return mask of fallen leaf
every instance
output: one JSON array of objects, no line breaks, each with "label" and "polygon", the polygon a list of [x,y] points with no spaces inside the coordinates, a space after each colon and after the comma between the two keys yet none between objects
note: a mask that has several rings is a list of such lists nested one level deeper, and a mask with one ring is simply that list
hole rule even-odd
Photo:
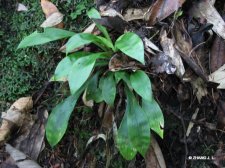
[{"label": "fallen leaf", "polygon": [[104,140],[106,143],[106,135],[104,134],[97,134],[99,135],[92,136],[88,141],[86,145],[86,148],[93,142],[100,139]]},{"label": "fallen leaf", "polygon": [[199,110],[199,109],[198,107],[195,111],[195,112],[192,116],[191,121],[189,123],[186,133],[186,137],[188,137],[189,136],[194,125],[194,123],[192,121],[196,120]]},{"label": "fallen leaf", "polygon": [[14,127],[17,127],[22,126],[23,122],[27,117],[28,113],[26,112],[30,111],[33,106],[33,102],[31,97],[25,97],[19,99],[11,105],[11,106],[7,112],[3,112],[2,115],[2,124],[0,128],[0,143],[2,143],[7,139],[11,132]]},{"label": "fallen leaf", "polygon": [[28,11],[28,9],[24,4],[20,3],[18,3],[17,10],[17,11],[21,12],[19,11]]},{"label": "fallen leaf", "polygon": [[207,22],[214,25],[212,28],[213,30],[216,34],[224,39],[225,39],[225,23],[223,19],[216,9],[209,0],[201,0],[199,1],[193,5],[192,10],[192,11],[196,17],[201,17],[205,19],[206,19]]},{"label": "fallen leaf", "polygon": [[102,123],[102,127],[108,129],[106,130],[111,130],[111,129],[113,125],[114,117],[114,113],[113,109],[114,111],[113,107],[107,105],[104,115]]},{"label": "fallen leaf", "polygon": [[[184,61],[186,62],[195,73],[205,81],[208,81],[208,76],[206,75],[206,71],[200,60],[204,60],[201,58],[199,58],[192,47],[192,40],[189,34],[188,34],[183,21],[181,21],[175,23],[175,27],[173,30],[173,37],[175,40],[175,47],[179,52]],[[193,74],[192,76],[194,77]]]},{"label": "fallen leaf", "polygon": [[38,165],[35,161],[28,159],[26,155],[22,152],[13,147],[9,144],[6,144],[6,152],[9,153],[10,157],[15,161],[17,166],[20,168],[40,168],[42,167]]},{"label": "fallen leaf", "polygon": [[147,7],[143,8],[131,8],[126,10],[123,15],[125,21],[126,20],[128,22],[134,20],[148,20],[149,18],[149,8],[151,7]]},{"label": "fallen leaf", "polygon": [[209,76],[209,81],[214,82],[219,84],[220,85],[216,88],[221,89],[225,89],[225,63],[224,65],[210,75]]},{"label": "fallen leaf", "polygon": [[41,3],[42,9],[47,19],[51,14],[52,14],[56,12],[59,12],[56,6],[51,2],[47,0],[41,0]]},{"label": "fallen leaf", "polygon": [[109,70],[115,72],[115,71],[126,70],[131,70],[135,71],[135,70],[139,69],[137,65],[139,64],[137,62],[132,60],[126,56],[119,54],[121,55],[117,54],[114,54],[116,55],[112,56],[109,62]]},{"label": "fallen leaf", "polygon": [[170,57],[164,53],[162,52],[159,53],[154,57],[153,58],[151,62],[152,62],[154,71],[157,73],[162,73],[166,72],[168,74],[173,74],[175,73],[177,69],[176,68],[172,63],[172,61]]},{"label": "fallen leaf", "polygon": [[176,68],[176,75],[180,78],[182,78],[185,72],[185,70],[181,57],[179,53],[174,47],[174,42],[175,44],[174,40],[167,37],[167,33],[166,30],[163,30],[161,33],[160,38],[160,42],[162,47],[165,54],[166,55],[171,58],[171,62]]},{"label": "fallen leaf", "polygon": [[155,56],[155,54],[151,49],[155,50],[156,51],[161,52],[161,50],[151,41],[147,38],[145,37],[143,40],[143,41],[145,45],[145,49],[148,51],[150,51],[150,53],[154,54]]},{"label": "fallen leaf", "polygon": [[174,12],[178,10],[178,8],[182,6],[185,1],[186,0],[174,0],[172,4],[171,0],[157,0],[152,6],[150,11],[149,18],[149,24],[152,25],[153,25],[158,22],[164,19]]},{"label": "fallen leaf", "polygon": [[83,92],[82,100],[85,106],[92,108],[94,105],[94,101],[92,100],[87,100],[86,94],[87,96],[87,90],[85,90],[84,94]]},{"label": "fallen leaf", "polygon": [[53,27],[59,24],[63,21],[63,14],[59,12],[56,12],[52,14],[41,24],[40,28],[41,27],[45,28],[48,27]]},{"label": "fallen leaf", "polygon": [[20,98],[11,105],[10,110],[15,109],[22,112],[27,112],[33,108],[33,104],[32,97],[22,97],[24,98]]},{"label": "fallen leaf", "polygon": [[51,2],[47,0],[41,0],[41,3],[42,9],[46,17],[46,20],[42,23],[41,27],[53,27],[53,26],[57,28],[61,28],[61,30],[64,26],[63,21],[62,23],[63,17],[63,16],[59,11],[55,5]]},{"label": "fallen leaf", "polygon": [[208,93],[206,83],[200,78],[196,78],[198,79],[192,79],[191,84],[193,89],[194,95],[196,95],[197,98],[200,103],[203,96],[204,98]]},{"label": "fallen leaf", "polygon": [[43,149],[45,145],[44,139],[45,135],[45,126],[48,118],[48,114],[47,110],[43,109],[39,109],[41,110],[38,110],[37,119],[32,122],[28,123],[27,122],[23,124],[18,133],[19,134],[15,139],[11,140],[11,144],[13,144],[15,148],[16,148],[24,153],[32,159],[36,161],[40,153]]},{"label": "fallen leaf", "polygon": [[146,168],[166,168],[166,166],[164,158],[162,152],[158,143],[154,137],[152,133],[151,135],[151,143],[149,148],[146,154],[145,160],[146,164]]},{"label": "fallen leaf", "polygon": [[[218,36],[217,36],[214,41],[211,49],[210,60],[210,68],[211,72],[215,72],[217,70],[223,65],[225,64],[225,40],[222,38]],[[223,19],[225,19],[225,15],[224,14]]]}]

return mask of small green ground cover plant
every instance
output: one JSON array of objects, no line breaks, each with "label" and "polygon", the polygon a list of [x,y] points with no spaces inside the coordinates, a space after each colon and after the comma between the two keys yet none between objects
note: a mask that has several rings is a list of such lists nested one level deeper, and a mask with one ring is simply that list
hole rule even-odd
[{"label": "small green ground cover plant", "polygon": [[[52,43],[41,47],[35,46],[25,50],[16,50],[15,46],[17,46],[21,39],[37,29],[45,19],[45,17],[41,8],[40,1],[34,0],[22,0],[18,2],[24,4],[29,9],[26,11],[20,12],[16,10],[18,1],[14,0],[10,1],[10,3],[6,1],[0,1],[0,50],[0,89],[0,111],[5,111],[7,102],[12,102],[19,98],[19,97],[29,95],[42,87],[44,82],[49,79],[49,74],[52,74],[60,56],[60,54],[54,49],[58,47],[58,43]],[[93,0],[71,0],[67,1],[55,0],[51,1],[58,6],[60,11],[65,14],[64,19],[66,23],[65,25],[67,29],[78,32],[84,29],[89,22],[88,16],[84,15],[85,11],[90,9],[93,4]],[[69,16],[76,11],[76,18]]]},{"label": "small green ground cover plant", "polygon": [[[154,99],[152,93],[151,82],[147,74],[143,70],[138,70],[130,72],[125,70],[111,71],[108,68],[108,64],[115,53],[120,53],[125,55],[144,65],[145,64],[144,55],[144,45],[139,36],[132,32],[123,33],[115,42],[112,41],[108,32],[105,27],[96,23],[96,25],[101,32],[103,36],[98,36],[87,33],[76,33],[60,29],[52,28],[45,28],[43,32],[40,33],[36,31],[23,39],[17,48],[23,48],[36,45],[44,44],[48,42],[65,38],[70,38],[66,44],[66,57],[61,60],[56,68],[54,75],[51,79],[53,81],[59,81],[63,82],[68,81],[71,95],[53,109],[49,117],[46,128],[46,133],[47,139],[51,146],[53,147],[58,144],[67,130],[69,118],[74,110],[76,103],[83,92],[86,92],[86,96],[87,100],[94,100],[95,103],[105,102],[110,106],[114,106],[117,93],[117,85],[122,83],[126,96],[126,110],[117,132],[115,142],[120,152],[125,159],[130,160],[134,158],[138,152],[144,157],[149,146],[151,137],[150,130],[152,130],[161,137],[163,136],[164,117],[158,104]],[[69,54],[75,49],[92,43],[97,46],[98,50],[95,52],[79,51]],[[88,12],[88,16],[92,19],[100,19],[101,17],[97,10],[93,8]]]}]

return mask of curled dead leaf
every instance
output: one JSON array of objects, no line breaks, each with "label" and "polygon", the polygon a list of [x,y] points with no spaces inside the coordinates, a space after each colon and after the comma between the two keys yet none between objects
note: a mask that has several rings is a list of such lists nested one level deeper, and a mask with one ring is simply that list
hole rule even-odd
[{"label": "curled dead leaf", "polygon": [[160,21],[164,19],[177,10],[178,10],[178,8],[182,6],[185,1],[186,0],[174,0],[172,3],[171,0],[157,0],[153,5],[151,8],[149,15],[149,23],[150,25],[154,25],[155,23]]},{"label": "curled dead leaf", "polygon": [[175,44],[174,40],[167,37],[167,33],[166,30],[164,30],[161,32],[160,41],[161,45],[166,56],[167,55],[171,58],[171,62],[176,68],[176,75],[180,78],[182,78],[185,72],[185,70],[181,57],[179,53],[174,47],[174,42]]},{"label": "curled dead leaf", "polygon": [[146,168],[166,168],[166,166],[164,158],[162,152],[158,143],[154,137],[152,133],[151,136],[151,144],[146,154],[145,160],[146,164]]},{"label": "curled dead leaf", "polygon": [[213,5],[211,1],[207,0],[201,0],[199,1],[193,5],[192,10],[191,10],[194,16],[196,17],[200,17],[206,19],[207,22],[214,25],[212,29],[216,34],[224,39],[225,39],[225,23],[223,19],[216,9]]},{"label": "curled dead leaf", "polygon": [[22,152],[13,147],[9,144],[6,144],[6,152],[9,153],[10,157],[15,161],[17,167],[18,166],[20,168],[27,168],[29,167],[32,168],[30,167],[35,168],[40,168],[42,167],[35,162],[35,161],[28,159],[26,155]]},{"label": "curled dead leaf", "polygon": [[45,28],[48,27],[53,27],[59,24],[63,21],[63,16],[64,16],[63,14],[59,12],[56,12],[52,14],[41,24],[40,28],[41,27]]},{"label": "curled dead leaf", "polygon": [[56,6],[51,2],[47,0],[41,0],[41,3],[42,9],[47,19],[51,14],[52,14],[56,12],[59,12]]},{"label": "curled dead leaf", "polygon": [[41,27],[52,27],[63,28],[64,26],[63,22],[62,24],[63,16],[59,11],[55,5],[51,2],[47,0],[41,0],[41,3],[42,9],[46,17],[46,20],[42,23]]}]

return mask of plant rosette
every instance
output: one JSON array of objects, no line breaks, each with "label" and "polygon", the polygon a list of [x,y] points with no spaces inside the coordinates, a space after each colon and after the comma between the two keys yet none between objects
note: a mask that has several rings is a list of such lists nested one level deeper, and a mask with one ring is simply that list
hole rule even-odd
[{"label": "plant rosette", "polygon": [[[104,71],[108,65],[110,60],[115,53],[123,53],[126,57],[130,57],[141,64],[145,65],[144,54],[144,44],[139,36],[132,32],[128,32],[122,35],[113,43],[108,32],[104,26],[96,23],[97,28],[101,31],[103,36],[98,36],[87,33],[77,33],[55,28],[45,28],[44,32],[40,33],[36,31],[22,40],[18,47],[19,48],[23,48],[31,46],[43,44],[60,39],[69,38],[66,44],[66,57],[60,61],[51,80],[54,81],[68,82],[71,95],[53,109],[49,117],[46,128],[46,133],[47,139],[51,146],[53,147],[58,144],[64,135],[67,129],[70,116],[74,109],[78,99],[85,90],[87,100],[92,100],[96,103],[104,102],[113,107],[117,93],[117,85],[122,82],[123,84],[126,95],[126,110],[116,135],[115,142],[120,152],[125,159],[130,160],[134,158],[138,151],[144,158],[150,143],[150,132],[153,131],[163,138],[163,132],[164,120],[162,112],[158,104],[154,99],[152,93],[151,82],[148,76],[144,71],[140,70],[129,72],[125,70],[115,71]],[[88,45],[92,43],[99,48],[99,52],[91,53],[92,52],[79,51],[69,54],[72,51],[85,45]],[[88,13],[89,19],[100,19],[101,17],[98,11],[93,8]]]}]

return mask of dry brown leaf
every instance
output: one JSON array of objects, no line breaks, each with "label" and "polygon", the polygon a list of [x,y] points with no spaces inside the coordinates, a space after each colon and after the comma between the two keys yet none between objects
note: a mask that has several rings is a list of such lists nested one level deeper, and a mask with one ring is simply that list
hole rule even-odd
[{"label": "dry brown leaf", "polygon": [[87,90],[85,90],[84,94],[83,92],[82,100],[85,106],[92,108],[94,105],[94,101],[92,100],[87,100],[86,96]]},{"label": "dry brown leaf", "polygon": [[211,51],[210,58],[210,66],[211,72],[215,72],[217,70],[223,65],[225,64],[225,40],[220,37],[217,36],[215,40],[214,41]]},{"label": "dry brown leaf", "polygon": [[162,52],[154,43],[147,38],[145,37],[143,40],[145,47],[146,50],[154,55],[155,55],[154,51],[152,51],[152,49],[159,52]]},{"label": "dry brown leaf", "polygon": [[11,105],[10,109],[6,112],[3,112],[2,115],[2,124],[0,128],[0,143],[2,143],[7,139],[11,132],[13,127],[17,126],[21,126],[26,117],[28,113],[27,112],[31,110],[33,106],[33,102],[31,97],[25,97],[19,99]]},{"label": "dry brown leaf", "polygon": [[13,147],[9,144],[6,144],[6,152],[9,153],[10,157],[15,161],[16,166],[18,166],[20,168],[40,168],[42,167],[35,162],[35,161],[28,159],[26,155],[22,152]]},{"label": "dry brown leaf", "polygon": [[221,16],[216,9],[209,0],[200,0],[199,2],[194,4],[192,10],[191,10],[194,16],[196,17],[200,17],[206,19],[208,23],[212,24],[214,25],[212,29],[216,34],[224,39],[225,39],[225,23]]},{"label": "dry brown leaf", "polygon": [[107,129],[110,130],[112,128],[114,119],[114,108],[111,107],[107,105],[104,115],[102,123],[102,127]]},{"label": "dry brown leaf", "polygon": [[20,3],[18,3],[17,10],[18,11],[20,12],[23,11],[21,12],[28,11],[28,9],[24,4]]},{"label": "dry brown leaf", "polygon": [[151,60],[153,67],[154,71],[157,73],[162,73],[166,72],[168,74],[174,74],[176,72],[176,68],[172,63],[172,61],[170,57],[163,52],[159,52],[154,58],[153,56],[152,62]]},{"label": "dry brown leaf", "polygon": [[45,145],[44,141],[45,133],[45,126],[48,118],[48,114],[47,110],[43,109],[39,109],[41,110],[38,110],[37,118],[36,120],[32,120],[24,121],[24,123],[22,127],[20,127],[20,129],[18,133],[18,135],[15,139],[11,140],[11,142],[14,146],[15,147],[27,155],[34,160],[38,160],[37,159],[40,153],[43,149]]},{"label": "dry brown leaf", "polygon": [[16,101],[11,105],[10,109],[17,109],[19,111],[23,112],[27,112],[33,108],[33,104],[32,97],[25,97],[21,98]]},{"label": "dry brown leaf", "polygon": [[164,158],[161,150],[158,143],[152,134],[151,135],[151,144],[147,152],[145,159],[146,164],[146,168],[166,168],[166,166]]},{"label": "dry brown leaf", "polygon": [[63,16],[64,16],[63,14],[59,12],[56,12],[52,14],[41,24],[40,28],[41,27],[45,28],[48,27],[52,27],[56,26],[62,22],[63,20]]},{"label": "dry brown leaf", "polygon": [[51,2],[47,0],[41,0],[41,3],[42,9],[47,19],[51,14],[52,14],[56,12],[59,12],[56,6]]},{"label": "dry brown leaf", "polygon": [[149,18],[149,8],[151,7],[147,7],[145,8],[134,8],[128,9],[124,12],[123,16],[126,21],[129,22],[127,21],[138,20],[145,20]]},{"label": "dry brown leaf", "polygon": [[209,76],[209,81],[214,82],[219,84],[220,85],[216,88],[221,89],[225,89],[225,63],[223,66],[218,69],[218,70],[214,72],[210,75]]},{"label": "dry brown leaf", "polygon": [[41,27],[52,27],[61,28],[61,30],[64,26],[63,21],[62,23],[63,17],[63,16],[59,11],[55,5],[51,2],[47,0],[41,0],[41,3],[42,9],[46,17],[46,20],[42,23]]},{"label": "dry brown leaf", "polygon": [[170,15],[171,14],[178,10],[178,8],[182,6],[182,4],[186,1],[184,0],[173,0],[173,2],[170,1],[172,0],[157,0],[153,5],[151,8],[149,16],[149,23],[150,25],[154,25],[155,23],[160,21],[164,19]]},{"label": "dry brown leaf", "polygon": [[192,115],[191,122],[190,120],[186,133],[187,138],[189,136],[194,125],[194,122],[192,121],[196,120],[199,110],[199,108],[198,108],[194,111],[196,112]]},{"label": "dry brown leaf", "polygon": [[166,30],[164,30],[161,32],[160,41],[161,45],[165,54],[166,55],[171,58],[171,62],[176,68],[176,75],[180,78],[182,78],[185,72],[185,70],[181,57],[179,53],[174,47],[174,42],[175,44],[174,40],[167,37],[167,33]]}]

